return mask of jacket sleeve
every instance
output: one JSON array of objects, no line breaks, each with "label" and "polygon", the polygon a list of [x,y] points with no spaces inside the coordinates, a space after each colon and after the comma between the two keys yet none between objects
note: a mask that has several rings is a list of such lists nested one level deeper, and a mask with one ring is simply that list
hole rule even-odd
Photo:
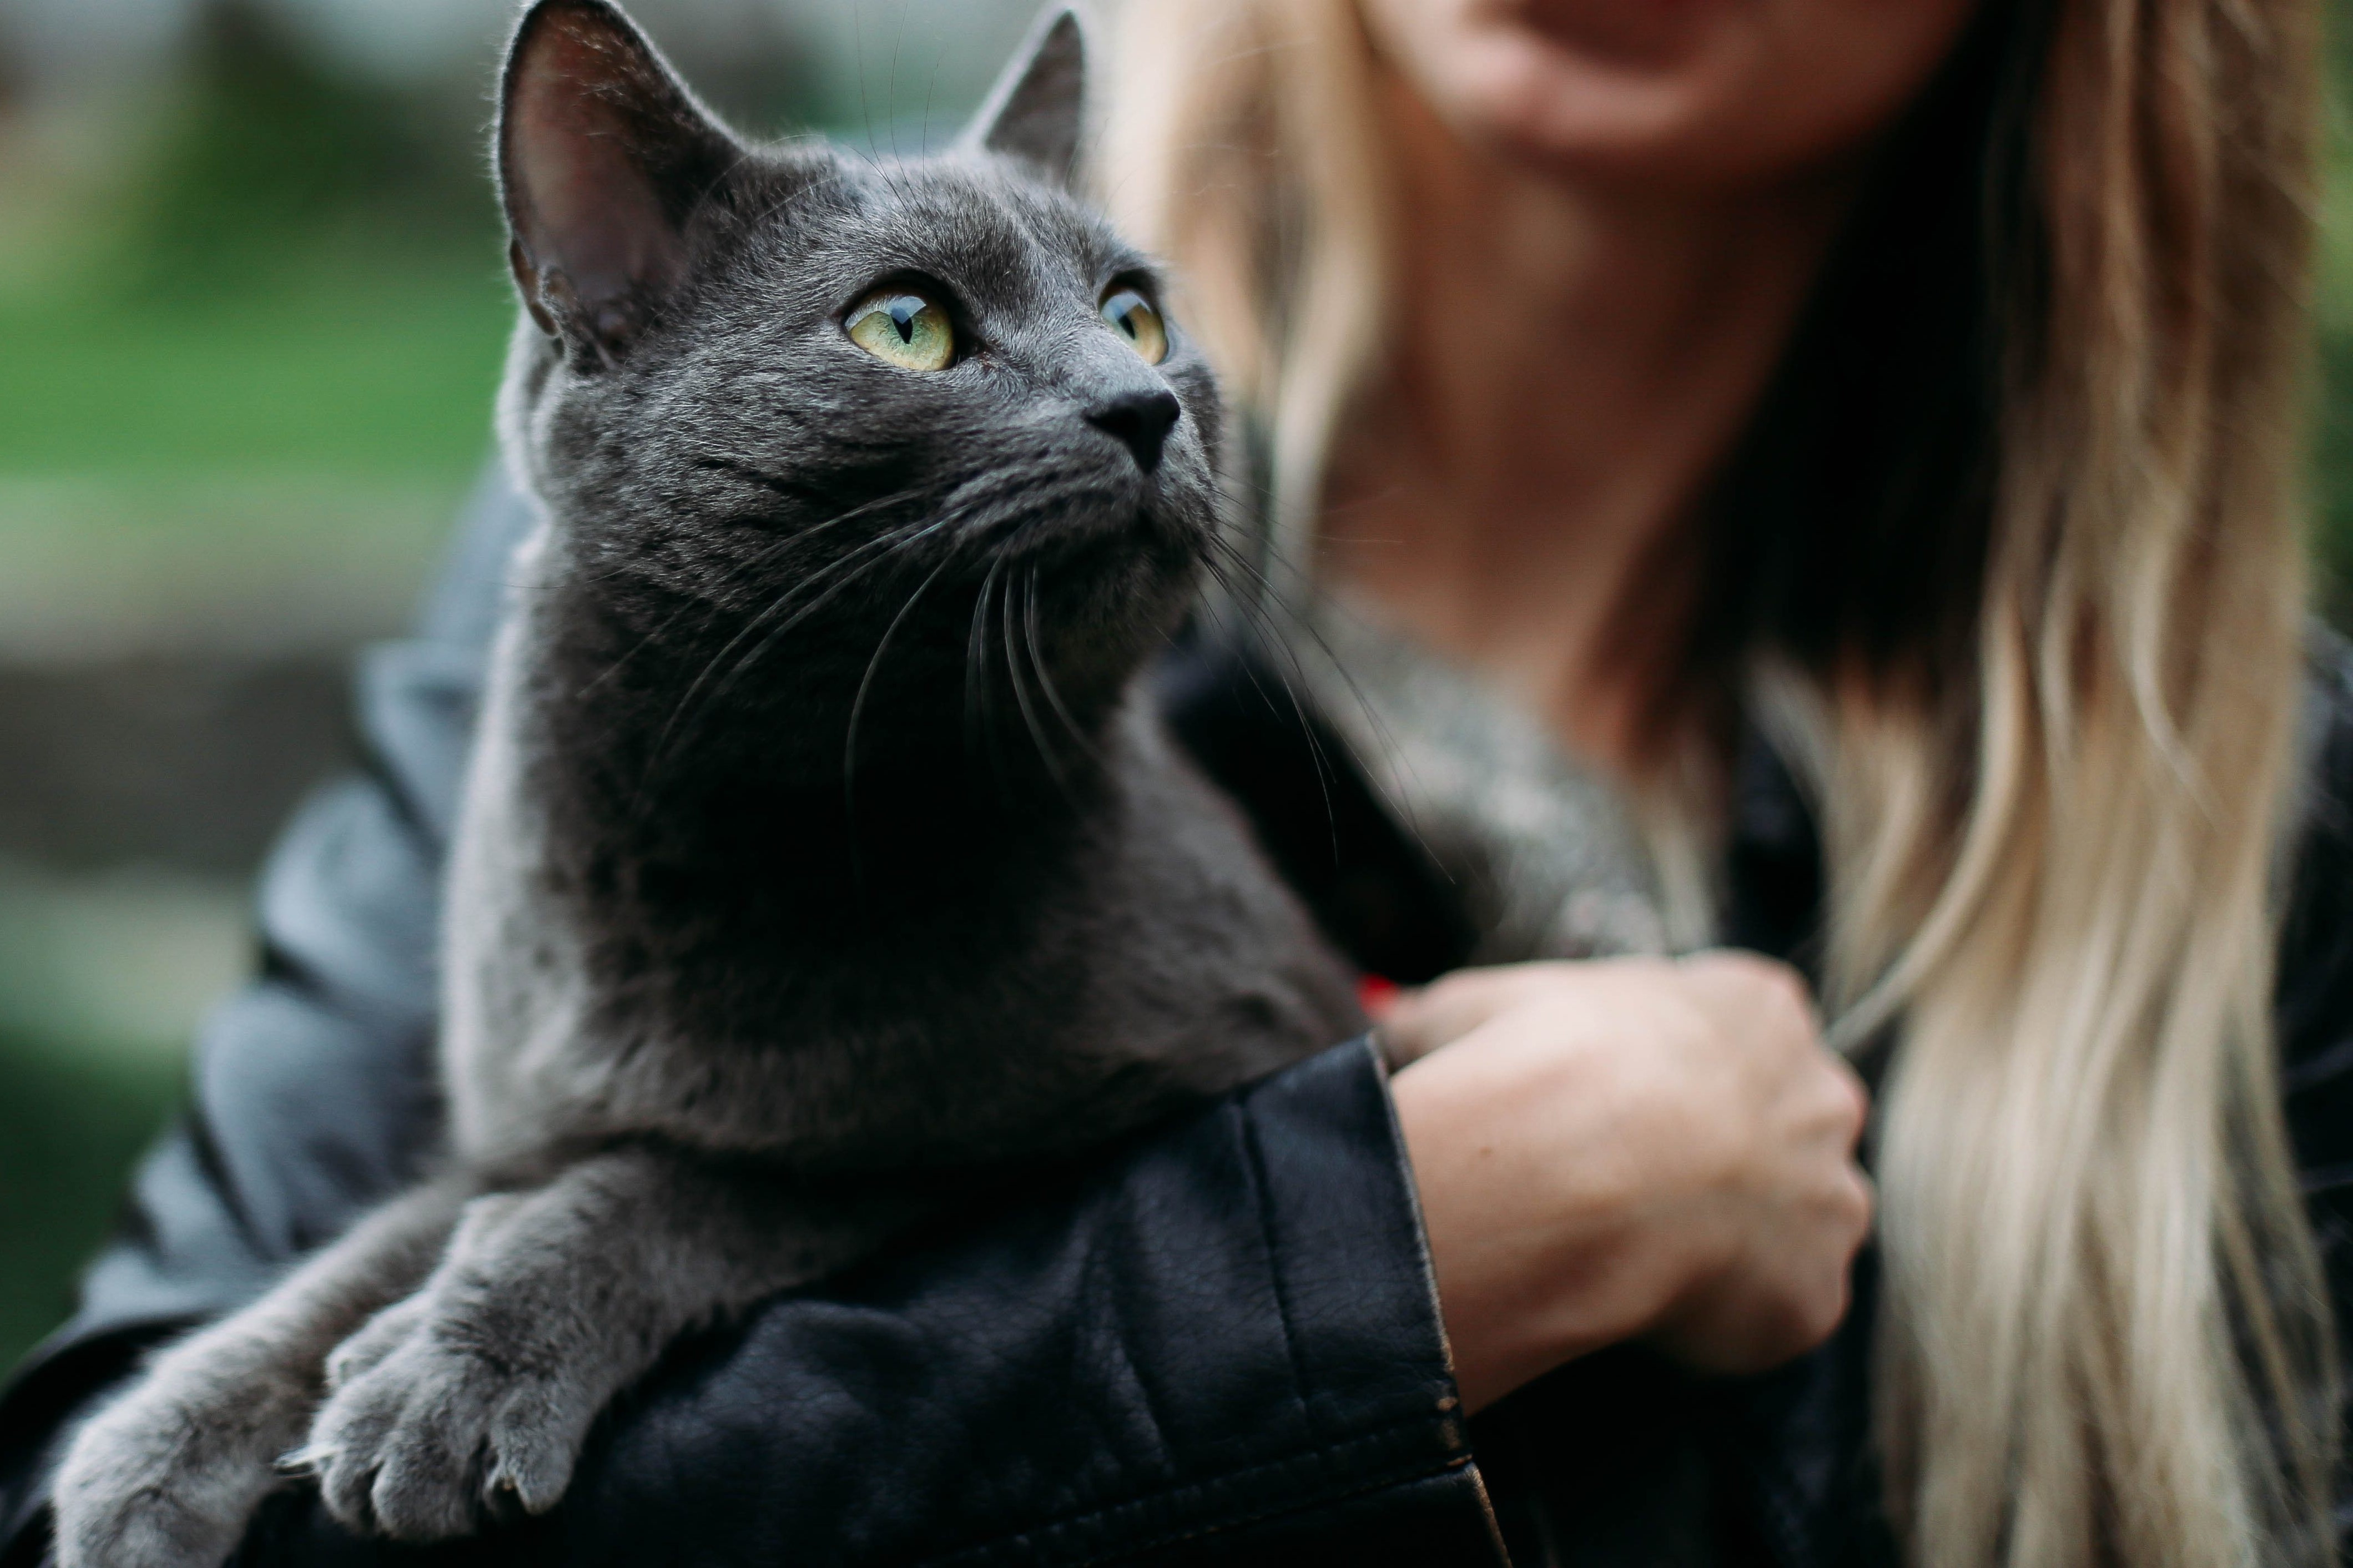
[{"label": "jacket sleeve", "polygon": [[[274,1499],[239,1556],[250,1567],[364,1563],[1040,1563],[1345,1560],[1482,1563],[1502,1561],[1459,1415],[1409,1174],[1377,1059],[1361,1043],[1338,1047],[1057,1184],[1035,1184],[823,1290],[778,1299],[740,1323],[686,1342],[598,1428],[564,1505],[490,1537],[420,1553],[345,1535],[301,1489]],[[450,569],[411,640],[374,650],[362,666],[357,703],[366,770],[311,801],[289,829],[261,880],[262,972],[213,1016],[198,1038],[188,1112],[139,1169],[121,1232],[86,1276],[79,1313],[21,1366],[0,1403],[0,1564],[30,1568],[47,1545],[46,1479],[73,1424],[133,1372],[143,1351],[175,1331],[233,1309],[412,1176],[438,1135],[431,1053],[438,881],[505,563],[525,522],[523,505],[494,479],[477,500]]]}]

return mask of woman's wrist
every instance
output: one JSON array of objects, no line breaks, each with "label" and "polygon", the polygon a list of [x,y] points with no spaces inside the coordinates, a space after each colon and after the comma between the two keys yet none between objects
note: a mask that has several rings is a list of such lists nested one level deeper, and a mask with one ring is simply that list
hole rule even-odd
[{"label": "woman's wrist", "polygon": [[1527,1051],[1474,1049],[1440,1051],[1398,1071],[1391,1083],[1398,1121],[1412,1164],[1456,1378],[1467,1409],[1473,1412],[1571,1359],[1641,1332],[1672,1298],[1675,1273],[1662,1257],[1645,1258],[1626,1220],[1641,1196],[1630,1190],[1601,1110],[1607,1085],[1577,1082],[1584,1062],[1530,1060]]},{"label": "woman's wrist", "polygon": [[1475,1410],[1572,1358],[1627,1339],[1651,1336],[1664,1352],[1706,1372],[1757,1372],[1811,1348],[1844,1311],[1847,1267],[1868,1228],[1870,1189],[1852,1156],[1867,1107],[1854,1074],[1824,1048],[1801,986],[1785,967],[1740,955],[1709,955],[1680,964],[1640,960],[1463,972],[1403,1001],[1382,1023],[1397,1054],[1415,1058],[1392,1078],[1392,1094],[1419,1197],[1442,1314],[1465,1406]]}]

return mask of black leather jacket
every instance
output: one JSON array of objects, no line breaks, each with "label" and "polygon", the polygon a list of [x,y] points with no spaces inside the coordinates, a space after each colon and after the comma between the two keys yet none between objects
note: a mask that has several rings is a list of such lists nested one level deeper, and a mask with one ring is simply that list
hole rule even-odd
[{"label": "black leather jacket", "polygon": [[[239,1555],[241,1564],[1298,1563],[1777,1563],[1788,1568],[1893,1563],[1864,1442],[1873,1267],[1861,1260],[1855,1311],[1828,1346],[1766,1379],[1700,1382],[1632,1349],[1586,1358],[1467,1423],[1460,1418],[1408,1171],[1377,1063],[1363,1043],[1344,1044],[1077,1173],[1001,1194],[980,1220],[684,1344],[602,1426],[562,1507],[495,1537],[421,1552],[345,1536],[299,1490],[274,1500]],[[88,1275],[79,1315],[26,1361],[0,1403],[0,1568],[39,1563],[46,1542],[45,1478],[69,1426],[164,1334],[239,1304],[411,1174],[437,1135],[431,1053],[436,882],[518,503],[492,487],[414,638],[374,651],[358,682],[369,772],[323,792],[291,825],[261,882],[262,972],[203,1031],[188,1115],[142,1165],[122,1233]],[[1250,809],[1284,870],[1368,970],[1411,981],[1450,966],[1468,937],[1443,886],[1353,777],[1321,773],[1298,714],[1235,661],[1193,647],[1164,672],[1179,733]],[[2342,1321],[2353,1310],[2353,657],[2331,638],[2316,651],[2311,705],[2311,797],[2278,989],[2286,1106]],[[1727,873],[1731,939],[1805,963],[1819,907],[1819,848],[1798,794],[1767,750],[1743,761]]]}]

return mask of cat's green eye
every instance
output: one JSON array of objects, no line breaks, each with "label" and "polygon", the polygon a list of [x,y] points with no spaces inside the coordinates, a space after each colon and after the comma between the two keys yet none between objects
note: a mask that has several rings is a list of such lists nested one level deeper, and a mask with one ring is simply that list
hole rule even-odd
[{"label": "cat's green eye", "polygon": [[915,371],[937,371],[947,367],[954,360],[955,346],[954,330],[945,310],[934,300],[902,288],[885,288],[862,300],[845,318],[845,330],[850,339],[874,356],[902,368]]},{"label": "cat's green eye", "polygon": [[1155,307],[1136,289],[1118,286],[1105,295],[1100,308],[1103,318],[1124,337],[1147,363],[1157,364],[1166,359],[1169,345],[1165,322]]}]

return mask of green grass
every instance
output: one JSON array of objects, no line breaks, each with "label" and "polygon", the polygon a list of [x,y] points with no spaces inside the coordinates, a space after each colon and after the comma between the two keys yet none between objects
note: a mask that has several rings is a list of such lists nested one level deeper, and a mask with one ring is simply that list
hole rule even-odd
[{"label": "green grass", "polygon": [[496,271],[439,261],[401,270],[350,271],[323,261],[270,289],[173,299],[61,292],[0,300],[0,342],[7,343],[5,375],[0,375],[0,474],[152,476],[238,474],[459,475],[473,469],[488,448],[491,404],[513,307],[507,281]]}]

